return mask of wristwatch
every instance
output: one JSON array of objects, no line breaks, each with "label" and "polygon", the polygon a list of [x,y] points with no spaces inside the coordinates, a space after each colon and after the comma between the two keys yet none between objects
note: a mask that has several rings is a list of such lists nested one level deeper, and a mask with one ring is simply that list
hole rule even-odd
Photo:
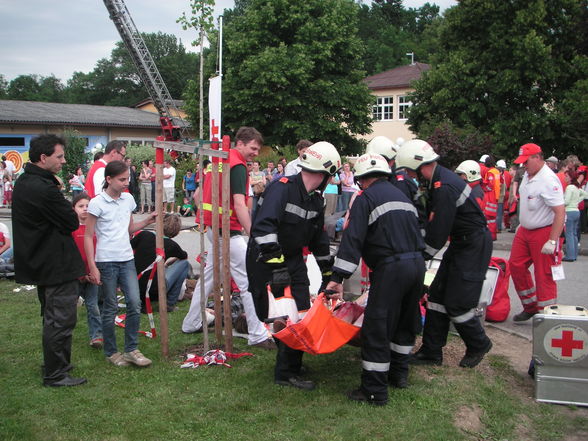
[{"label": "wristwatch", "polygon": [[556,245],[556,241],[554,240],[549,240],[550,244],[555,245]]}]

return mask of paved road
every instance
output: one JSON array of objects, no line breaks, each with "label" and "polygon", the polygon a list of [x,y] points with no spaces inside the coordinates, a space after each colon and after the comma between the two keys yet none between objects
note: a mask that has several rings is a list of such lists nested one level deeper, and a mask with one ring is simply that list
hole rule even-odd
[{"label": "paved road", "polygon": [[[562,304],[588,306],[588,291],[586,287],[587,279],[588,255],[579,255],[577,262],[563,262],[566,280],[558,282],[558,301]],[[184,229],[175,240],[188,252],[190,261],[195,272],[199,272],[200,268],[195,258],[200,252],[200,234],[189,229],[194,223],[194,217],[182,218]],[[523,309],[511,283],[509,293],[511,300],[511,311],[509,317],[505,322],[491,325],[501,329],[531,339],[532,335],[532,320],[516,325],[512,320],[512,316]],[[495,245],[494,256],[508,258],[513,235],[509,233],[501,233]],[[312,257],[308,261],[309,269],[309,275],[311,282],[311,292],[316,292],[320,284],[320,273]],[[360,293],[360,275],[357,271],[345,286],[346,292]],[[8,210],[0,210],[0,221],[6,224],[11,231],[11,221]],[[210,250],[210,244],[206,240],[206,248]],[[135,215],[135,219],[141,219],[141,215]],[[588,251],[587,246],[584,252]]]}]

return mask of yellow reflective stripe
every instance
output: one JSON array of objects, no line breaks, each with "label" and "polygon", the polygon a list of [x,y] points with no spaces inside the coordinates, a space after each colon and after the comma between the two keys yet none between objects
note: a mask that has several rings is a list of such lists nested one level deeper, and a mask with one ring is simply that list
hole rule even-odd
[{"label": "yellow reflective stripe", "polygon": [[[203,210],[212,212],[212,204],[207,203],[203,203],[202,206]],[[218,213],[221,214],[222,214],[222,208],[220,205],[218,208]],[[229,211],[229,215],[231,215],[233,214],[233,210],[231,208]]]},{"label": "yellow reflective stripe", "polygon": [[283,263],[284,263],[285,260],[283,255],[282,255],[278,258],[273,258],[267,261],[266,263],[274,264]]}]

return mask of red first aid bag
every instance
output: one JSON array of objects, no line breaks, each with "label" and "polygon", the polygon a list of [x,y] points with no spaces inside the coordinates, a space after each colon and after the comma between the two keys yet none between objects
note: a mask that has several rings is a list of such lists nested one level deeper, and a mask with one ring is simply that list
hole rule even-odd
[{"label": "red first aid bag", "polygon": [[359,334],[361,327],[346,322],[333,316],[332,311],[325,303],[325,298],[324,294],[319,294],[312,306],[301,321],[293,324],[289,323],[287,327],[273,335],[291,348],[303,351],[314,355],[330,353],[335,351]]},{"label": "red first aid bag", "polygon": [[508,292],[510,276],[509,262],[502,258],[496,257],[492,257],[489,266],[499,269],[499,273],[491,304],[487,306],[485,320],[493,322],[503,322],[508,318],[510,311],[510,300]]}]

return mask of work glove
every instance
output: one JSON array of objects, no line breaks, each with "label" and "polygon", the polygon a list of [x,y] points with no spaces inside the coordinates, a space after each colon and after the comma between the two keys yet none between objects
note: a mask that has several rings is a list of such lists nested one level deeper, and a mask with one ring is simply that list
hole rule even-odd
[{"label": "work glove", "polygon": [[540,253],[544,254],[551,255],[555,253],[556,247],[557,242],[555,241],[548,240],[543,246]]},{"label": "work glove", "polygon": [[321,260],[317,261],[318,266],[321,271],[322,281],[319,292],[323,292],[327,285],[330,280],[332,273],[332,268],[334,264],[334,256],[330,256],[329,260]]}]

